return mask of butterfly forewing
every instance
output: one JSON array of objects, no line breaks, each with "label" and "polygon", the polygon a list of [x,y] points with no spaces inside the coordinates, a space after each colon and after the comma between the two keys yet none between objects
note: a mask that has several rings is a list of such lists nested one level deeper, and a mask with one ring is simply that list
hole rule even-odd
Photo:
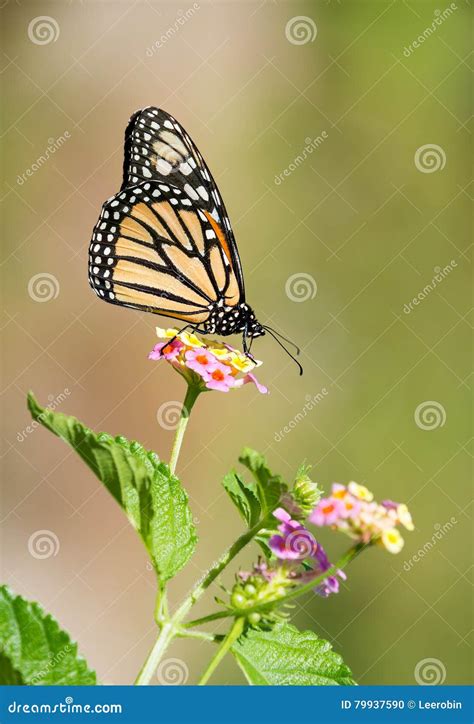
[{"label": "butterfly forewing", "polygon": [[133,115],[126,130],[125,147],[124,177],[122,188],[132,187],[143,182],[155,182],[169,184],[178,189],[188,197],[196,209],[200,209],[212,217],[221,231],[222,242],[227,246],[227,253],[230,258],[243,295],[244,288],[240,260],[228,216],[215,182],[202,156],[190,137],[179,123],[171,115],[160,109],[149,106]]}]

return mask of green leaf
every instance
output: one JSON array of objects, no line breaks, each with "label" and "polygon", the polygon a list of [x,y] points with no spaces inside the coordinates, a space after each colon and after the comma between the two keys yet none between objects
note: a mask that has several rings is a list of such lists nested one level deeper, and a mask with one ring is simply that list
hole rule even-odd
[{"label": "green leaf", "polygon": [[44,611],[37,603],[27,601],[20,596],[15,596],[7,586],[0,586],[0,684],[5,685],[17,684],[26,685],[93,685],[97,684],[95,672],[89,669],[86,662],[77,652],[77,644],[72,642],[68,634],[60,628],[55,619]]},{"label": "green leaf", "polygon": [[258,521],[261,513],[261,507],[257,493],[257,485],[253,482],[247,483],[234,471],[225,475],[222,484],[245,520],[249,528],[253,527]]},{"label": "green leaf", "polygon": [[287,487],[280,476],[272,473],[269,469],[266,460],[261,454],[250,448],[244,448],[238,460],[252,472],[257,486],[256,491],[261,507],[262,516],[266,516],[277,508],[283,494],[287,491]]},{"label": "green leaf", "polygon": [[171,473],[167,465],[161,462],[155,453],[147,451],[138,442],[131,442],[123,437],[113,437],[105,433],[95,433],[73,417],[42,408],[30,392],[28,396],[28,406],[33,418],[62,439],[74,449],[117,501],[144,542],[162,583],[170,579],[187,563],[194,551],[197,538],[188,503],[188,497],[177,478]]},{"label": "green leaf", "polygon": [[344,664],[341,657],[332,650],[331,644],[310,631],[301,632],[289,623],[278,624],[272,631],[250,630],[233,645],[232,651],[250,685],[303,685],[308,686],[331,685],[354,685],[350,669]]}]

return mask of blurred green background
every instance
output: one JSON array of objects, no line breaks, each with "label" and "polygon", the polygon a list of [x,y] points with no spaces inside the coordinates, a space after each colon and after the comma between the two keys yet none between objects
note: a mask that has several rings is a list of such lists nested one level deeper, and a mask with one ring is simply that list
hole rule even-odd
[{"label": "blurred green background", "polygon": [[[120,188],[125,125],[133,110],[151,104],[165,108],[182,122],[208,161],[227,205],[241,252],[249,300],[261,320],[276,326],[303,346],[304,377],[269,337],[255,342],[254,353],[265,362],[258,377],[272,389],[267,398],[249,387],[229,395],[215,393],[201,398],[193,415],[178,468],[199,525],[200,543],[193,561],[172,585],[172,599],[177,602],[201,573],[242,530],[238,515],[219,485],[245,443],[265,452],[272,467],[290,479],[303,459],[312,464],[314,477],[323,486],[354,479],[369,486],[378,497],[407,501],[417,526],[398,557],[374,549],[351,565],[343,592],[326,600],[310,596],[296,605],[295,622],[330,639],[363,684],[413,684],[417,662],[434,657],[446,685],[469,683],[471,662],[470,427],[470,175],[470,3],[397,1],[172,3],[170,2],[8,2],[1,11],[4,54],[2,66],[4,360],[3,365],[3,578],[18,592],[42,602],[79,641],[81,650],[104,683],[131,683],[153,641],[154,580],[141,545],[117,506],[73,453],[43,429],[28,433],[25,394],[30,387],[44,404],[64,395],[59,407],[99,429],[137,439],[167,459],[173,434],[158,425],[157,410],[164,402],[182,400],[183,384],[171,369],[146,360],[161,319],[100,303],[87,284],[87,247],[102,202]],[[185,660],[193,684],[204,666],[206,642],[175,643],[168,656]],[[37,530],[52,531],[60,544],[54,556],[39,560],[28,553],[28,541]],[[323,387],[329,393],[289,434],[278,434]],[[403,566],[452,517],[456,521],[418,564]],[[242,675],[230,658],[220,668],[213,683],[242,684]],[[408,314],[405,308],[448,263],[452,270]],[[328,136],[288,175],[281,176],[310,140],[324,133]],[[426,401],[439,412],[425,430],[415,423],[415,410]],[[327,531],[320,537],[333,559],[344,550],[347,541]],[[301,298],[294,302],[293,275],[306,275]],[[219,590],[215,587],[195,613],[208,613]],[[435,145],[431,168],[422,166],[426,144]],[[234,565],[248,566],[258,551],[246,550]],[[49,18],[45,36],[34,24],[40,14]],[[415,47],[411,45],[434,21],[436,29]],[[58,150],[34,167],[51,143]],[[292,19],[305,15],[303,35]]]}]

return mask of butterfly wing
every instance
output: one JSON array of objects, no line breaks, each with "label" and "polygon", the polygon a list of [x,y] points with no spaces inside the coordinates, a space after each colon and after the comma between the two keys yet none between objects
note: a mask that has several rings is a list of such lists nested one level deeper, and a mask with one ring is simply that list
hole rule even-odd
[{"label": "butterfly wing", "polygon": [[169,113],[154,107],[148,107],[136,112],[131,118],[125,132],[125,146],[124,175],[122,189],[138,185],[145,182],[153,182],[166,184],[178,189],[189,198],[194,207],[212,218],[219,230],[215,229],[216,234],[232,264],[241,292],[241,298],[244,299],[244,283],[240,259],[227,212],[214,180],[202,156],[194,143],[183,127]]},{"label": "butterfly wing", "polygon": [[90,246],[89,269],[90,282],[97,295],[109,302],[180,319],[196,325],[205,323],[211,310],[219,303],[231,307],[238,305],[242,298],[242,291],[222,229],[214,217],[195,204],[178,185],[146,182],[134,187],[126,187],[104,204],[100,217],[94,229]]}]

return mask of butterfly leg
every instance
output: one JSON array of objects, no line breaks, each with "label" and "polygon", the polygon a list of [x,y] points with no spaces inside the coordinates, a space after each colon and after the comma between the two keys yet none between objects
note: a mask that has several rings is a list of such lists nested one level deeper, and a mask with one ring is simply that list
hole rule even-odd
[{"label": "butterfly leg", "polygon": [[245,328],[242,339],[243,350],[246,357],[247,357],[253,362],[255,362],[255,359],[250,350],[253,340],[251,338],[250,347],[248,347],[247,342],[247,329]]}]

